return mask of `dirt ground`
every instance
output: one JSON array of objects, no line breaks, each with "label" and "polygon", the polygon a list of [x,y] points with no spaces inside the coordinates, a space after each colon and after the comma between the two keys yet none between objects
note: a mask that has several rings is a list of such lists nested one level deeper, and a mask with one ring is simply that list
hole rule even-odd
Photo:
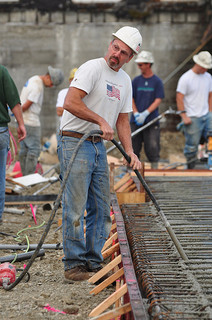
[{"label": "dirt ground", "polygon": [[[63,251],[53,249],[49,250],[45,249],[45,256],[36,259],[29,270],[30,276],[29,282],[21,281],[15,288],[10,291],[6,291],[0,286],[0,309],[1,311],[0,318],[5,320],[10,319],[34,320],[41,319],[65,319],[84,320],[89,319],[89,313],[116,289],[112,285],[95,296],[88,294],[94,286],[87,281],[79,282],[74,282],[70,284],[65,284],[63,278],[64,274],[62,261]],[[35,223],[29,205],[14,206],[25,211],[22,215],[8,213],[4,213],[3,218],[3,223],[0,227],[0,244],[25,244],[29,241],[29,245],[38,243],[40,239],[52,211],[45,211],[43,205],[39,205],[36,212],[37,226]],[[171,156],[183,158],[183,149],[184,141],[181,133],[161,132],[161,158],[168,163]],[[57,230],[59,221],[63,211],[60,207],[56,213],[54,221],[45,241],[45,244],[55,244],[62,243],[62,229]],[[58,194],[60,186],[59,182],[57,182],[39,194]],[[53,166],[53,155],[48,158],[47,153],[42,164],[44,172]],[[24,188],[21,194],[32,194],[46,184],[40,184],[33,187]],[[7,250],[1,250],[0,257],[15,254],[15,251]],[[28,262],[28,260],[13,263],[17,268],[23,268]],[[46,305],[67,313],[60,313],[45,309]],[[54,177],[59,175],[53,170]],[[112,155],[117,156],[116,151]],[[17,253],[23,253],[20,249]],[[8,172],[13,168],[11,167]],[[7,235],[1,234],[6,233]]]},{"label": "dirt ground", "polygon": [[[45,255],[36,259],[29,270],[30,276],[29,282],[25,283],[23,279],[15,288],[10,291],[6,291],[0,286],[1,297],[0,302],[1,315],[0,319],[22,319],[26,320],[49,319],[73,319],[82,320],[89,319],[88,314],[110,294],[115,290],[113,286],[94,297],[89,293],[94,286],[87,281],[68,284],[64,283],[64,275],[62,258],[63,254],[63,250],[45,249]],[[37,207],[36,215],[37,225],[35,223],[29,205],[15,207],[23,210],[24,214],[20,215],[8,213],[4,213],[3,220],[3,225],[0,226],[0,231],[8,234],[7,236],[0,233],[0,244],[26,244],[28,239],[30,245],[38,243],[44,231],[47,222],[52,211],[45,211],[42,204]],[[58,244],[62,243],[62,229],[57,230],[60,219],[62,215],[62,209],[59,208],[55,216],[54,222],[45,240],[45,244]],[[29,187],[21,194],[32,194],[47,183],[43,183],[33,187]],[[60,187],[58,182],[48,188],[48,194],[57,194]],[[16,251],[8,250],[1,250],[0,257],[14,255]],[[15,268],[23,268],[26,263],[30,260],[26,260],[18,262],[14,262]],[[68,313],[66,314],[60,314],[43,308],[48,305],[55,309]],[[18,250],[17,253],[23,253],[24,251]],[[12,237],[18,235],[17,238]],[[45,195],[45,192],[40,193]],[[45,165],[44,168],[49,167]]]}]

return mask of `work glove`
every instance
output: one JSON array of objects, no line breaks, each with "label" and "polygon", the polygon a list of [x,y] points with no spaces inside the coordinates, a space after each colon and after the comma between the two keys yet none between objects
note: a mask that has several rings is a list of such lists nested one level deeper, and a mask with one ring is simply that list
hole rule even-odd
[{"label": "work glove", "polygon": [[177,124],[176,129],[179,131],[184,132],[184,123],[182,120],[181,122]]},{"label": "work glove", "polygon": [[150,113],[148,110],[146,110],[142,112],[141,113],[137,112],[134,113],[135,121],[136,124],[138,125],[142,125],[145,121],[145,120]]}]

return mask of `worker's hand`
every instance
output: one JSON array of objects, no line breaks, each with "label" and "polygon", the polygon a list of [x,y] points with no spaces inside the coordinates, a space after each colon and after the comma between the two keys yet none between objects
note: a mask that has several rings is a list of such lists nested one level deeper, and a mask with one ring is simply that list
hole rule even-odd
[{"label": "worker's hand", "polygon": [[26,138],[26,130],[24,125],[19,125],[17,129],[18,137],[18,142],[19,142]]},{"label": "worker's hand", "polygon": [[135,121],[137,125],[142,125],[145,121],[145,120],[150,113],[148,110],[146,110],[140,113],[138,112],[134,113]]},{"label": "worker's hand", "polygon": [[188,125],[192,123],[192,121],[190,117],[188,117],[186,113],[185,113],[181,115],[182,120],[184,124],[184,125]]},{"label": "worker's hand", "polygon": [[130,166],[133,170],[138,170],[142,169],[142,165],[140,161],[136,155],[136,153],[135,155],[133,152],[129,153],[128,154],[131,159],[130,165],[124,157],[123,162],[126,165]]},{"label": "worker's hand", "polygon": [[101,135],[102,138],[106,140],[111,141],[114,137],[114,131],[106,121],[105,120],[102,124],[101,122],[100,129],[103,133],[103,135]]}]

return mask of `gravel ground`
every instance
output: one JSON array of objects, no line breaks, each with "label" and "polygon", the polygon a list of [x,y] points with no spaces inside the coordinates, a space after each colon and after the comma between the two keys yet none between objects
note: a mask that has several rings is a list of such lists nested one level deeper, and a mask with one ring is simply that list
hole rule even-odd
[{"label": "gravel ground", "polygon": [[[6,291],[0,286],[1,299],[0,300],[0,308],[1,312],[0,319],[21,319],[26,320],[49,319],[71,319],[82,320],[89,319],[89,314],[92,310],[112,293],[115,289],[112,285],[94,297],[89,293],[94,286],[87,281],[79,282],[74,282],[70,284],[64,283],[64,275],[63,264],[61,260],[63,254],[62,250],[45,250],[45,256],[37,258],[36,259],[29,270],[30,276],[30,280],[26,284],[23,279],[15,288],[10,291]],[[39,228],[35,228],[35,224],[29,206],[20,207],[25,211],[23,215],[4,213],[3,219],[3,223],[0,227],[0,232],[15,235],[19,232],[19,237],[18,239],[0,234],[0,244],[26,244],[27,236],[30,244],[38,243],[46,225],[41,226],[43,223],[48,221],[51,211],[44,211],[41,204],[37,210],[36,217]],[[45,241],[45,244],[49,243],[53,244],[62,243],[62,229],[56,230],[58,227],[58,221],[61,217],[63,209],[59,208],[57,212],[52,226]],[[48,193],[58,193],[60,186],[58,182],[48,189]],[[14,262],[15,268],[22,268],[27,264],[29,260],[18,262]],[[8,250],[1,250],[0,255],[1,257],[14,254],[14,251]],[[22,192],[33,194],[36,189],[40,189],[42,185],[39,184],[35,187],[29,189]],[[60,311],[67,312],[62,314],[44,309],[47,305]],[[20,232],[20,231],[27,228],[27,230]],[[17,253],[24,252],[19,250]]]}]

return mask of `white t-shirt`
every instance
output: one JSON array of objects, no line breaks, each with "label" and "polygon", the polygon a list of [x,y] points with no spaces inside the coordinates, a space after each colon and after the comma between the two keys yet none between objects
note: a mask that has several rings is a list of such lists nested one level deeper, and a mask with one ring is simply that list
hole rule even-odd
[{"label": "white t-shirt", "polygon": [[[125,71],[121,69],[117,72],[111,69],[107,64],[104,58],[97,58],[89,61],[80,66],[76,72],[73,80],[70,86],[75,87],[84,91],[87,93],[83,100],[87,107],[99,115],[107,121],[113,129],[115,126],[119,113],[128,113],[132,111],[132,87],[130,78]],[[93,130],[100,130],[98,125],[78,118],[64,109],[60,129],[75,131],[82,133],[87,133]]]},{"label": "white t-shirt", "polygon": [[28,100],[32,101],[33,102],[29,109],[24,112],[23,113],[23,117],[25,125],[28,125],[34,127],[39,127],[40,125],[40,120],[39,118],[43,101],[44,89],[44,85],[42,79],[38,76],[36,75],[32,77],[27,81],[22,89],[20,97],[21,101],[22,105],[23,104]]},{"label": "white t-shirt", "polygon": [[210,91],[212,93],[212,79],[211,75],[207,72],[203,74],[197,74],[190,69],[185,73],[181,76],[178,82],[177,89],[176,91],[182,93],[184,96],[184,105],[186,113],[188,117],[194,116],[195,117],[199,117],[203,116],[208,113],[209,109],[208,99]]},{"label": "white t-shirt", "polygon": [[[65,99],[66,96],[69,89],[70,88],[66,88],[61,90],[60,90],[57,97],[56,108],[59,107],[63,107],[63,106]],[[57,119],[56,128],[59,129],[62,116],[57,116]]]}]

